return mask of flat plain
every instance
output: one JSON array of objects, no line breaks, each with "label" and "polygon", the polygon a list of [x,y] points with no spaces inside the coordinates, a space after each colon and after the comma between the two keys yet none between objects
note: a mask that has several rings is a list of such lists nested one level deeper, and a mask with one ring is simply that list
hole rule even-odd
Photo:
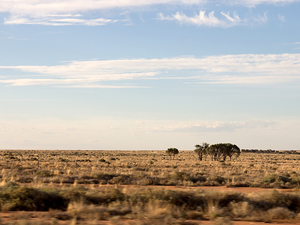
[{"label": "flat plain", "polygon": [[208,157],[204,160],[200,161],[194,151],[180,151],[174,159],[169,157],[165,151],[124,151],[54,150],[0,150],[1,188],[0,197],[2,224],[146,224],[246,224],[279,223],[283,224],[300,223],[300,170],[299,166],[300,152],[294,151],[268,151],[242,152],[239,157],[231,161],[213,161]]}]

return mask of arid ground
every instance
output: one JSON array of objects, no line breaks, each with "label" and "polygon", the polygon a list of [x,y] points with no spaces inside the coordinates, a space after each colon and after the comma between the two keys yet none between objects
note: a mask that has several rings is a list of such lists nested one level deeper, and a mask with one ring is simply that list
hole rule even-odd
[{"label": "arid ground", "polygon": [[300,171],[299,166],[300,152],[294,151],[270,152],[244,152],[237,158],[231,161],[213,161],[207,158],[201,162],[193,151],[182,151],[173,159],[168,156],[165,151],[86,151],[81,150],[71,151],[49,150],[1,150],[0,154],[1,182],[0,200],[1,208],[1,224],[128,224],[132,225],[177,224],[233,224],[237,225],[258,224],[300,224]]}]

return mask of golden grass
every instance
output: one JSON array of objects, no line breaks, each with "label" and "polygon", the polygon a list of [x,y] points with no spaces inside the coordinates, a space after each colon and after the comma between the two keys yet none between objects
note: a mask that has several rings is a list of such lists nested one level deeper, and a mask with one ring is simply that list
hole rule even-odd
[{"label": "golden grass", "polygon": [[254,153],[242,153],[238,159],[231,161],[220,162],[207,160],[208,161],[198,161],[196,154],[192,151],[182,151],[176,156],[174,160],[170,160],[169,156],[163,151],[61,151],[7,150],[2,150],[0,153],[0,181],[2,185],[11,181],[19,183],[26,183],[35,186],[47,183],[49,185],[73,185],[82,184],[95,186],[108,184],[163,185],[198,186],[228,185],[229,186],[278,187],[288,188],[300,186],[300,167],[297,165],[300,159],[300,155],[296,154],[282,154],[266,153],[262,154]]},{"label": "golden grass", "polygon": [[[30,208],[37,211],[40,205],[48,209],[40,203],[54,197],[62,201],[67,201],[68,205],[63,213],[59,212],[53,214],[47,224],[57,223],[65,218],[69,224],[96,224],[100,221],[107,221],[112,224],[124,224],[124,220],[129,220],[133,224],[161,224],[184,224],[186,220],[210,219],[215,224],[231,224],[232,220],[268,221],[275,219],[292,219],[299,218],[300,208],[300,197],[296,194],[291,195],[278,192],[258,193],[249,194],[208,191],[200,191],[196,189],[186,189],[174,191],[160,188],[147,188],[154,185],[184,187],[219,186],[237,187],[296,188],[300,188],[300,169],[298,165],[300,158],[300,154],[253,153],[243,152],[237,160],[221,162],[208,160],[200,162],[193,151],[180,151],[173,161],[164,151],[93,151],[29,150],[1,150],[0,155],[0,164],[1,212],[7,212],[14,210]],[[37,202],[29,202],[24,204],[18,200],[20,195],[25,198],[34,195]],[[14,224],[29,222],[18,221]]]}]

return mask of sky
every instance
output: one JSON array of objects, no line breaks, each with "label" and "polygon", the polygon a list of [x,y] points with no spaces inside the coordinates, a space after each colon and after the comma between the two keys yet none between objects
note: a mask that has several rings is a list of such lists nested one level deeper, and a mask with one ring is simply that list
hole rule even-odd
[{"label": "sky", "polygon": [[233,143],[244,149],[300,150],[300,0],[93,0],[0,0],[0,149],[73,149],[110,150],[165,150],[171,146],[182,150],[193,150],[195,145],[203,143]]}]

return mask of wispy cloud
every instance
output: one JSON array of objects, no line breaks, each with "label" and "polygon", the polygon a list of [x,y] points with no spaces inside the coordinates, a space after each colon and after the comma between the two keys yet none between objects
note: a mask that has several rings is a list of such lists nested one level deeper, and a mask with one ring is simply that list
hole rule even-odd
[{"label": "wispy cloud", "polygon": [[8,25],[12,25],[12,24],[17,25],[21,24],[40,25],[63,26],[70,25],[79,25],[94,26],[98,26],[105,25],[110,23],[114,23],[118,22],[118,20],[114,20],[101,18],[91,19],[85,19],[79,18],[83,15],[78,14],[74,15],[68,14],[64,15],[60,15],[38,16],[32,16],[28,17],[14,16],[9,17],[4,20],[4,24]]},{"label": "wispy cloud", "polygon": [[[195,82],[210,83],[239,84],[256,84],[279,83],[285,83],[300,80],[300,54],[245,54],[243,55],[234,55],[212,56],[203,58],[187,57],[152,59],[137,59],[78,61],[69,62],[61,65],[53,66],[0,66],[0,69],[9,69],[19,71],[19,76],[1,78],[0,82],[10,86],[47,85],[54,86],[87,87],[104,87],[108,85],[102,82],[126,81],[131,80],[136,82],[142,79],[180,79],[195,80]],[[131,87],[136,85],[122,85],[125,87]],[[25,75],[30,73],[33,75]]]},{"label": "wispy cloud", "polygon": [[[156,73],[151,72],[147,73],[148,72],[142,73],[133,73],[129,74],[127,73],[111,74],[113,73],[106,74],[96,73],[89,75],[85,75],[83,70],[81,74],[75,74],[72,76],[67,72],[63,75],[58,75],[53,69],[52,73],[50,71],[43,73],[45,74],[49,73],[47,77],[53,77],[51,78],[39,78],[41,77],[36,78],[36,74],[28,78],[3,79],[0,79],[0,83],[6,84],[12,86],[24,86],[45,85],[59,87],[87,88],[140,88],[139,86],[129,85],[99,85],[98,82],[110,81],[129,80],[144,78],[150,76],[154,76]],[[26,71],[24,68],[21,70]]]},{"label": "wispy cloud", "polygon": [[266,11],[263,15],[259,15],[256,17],[251,18],[256,22],[259,23],[267,23],[268,20],[267,13]]},{"label": "wispy cloud", "polygon": [[[124,22],[128,22],[128,18],[118,19],[111,19],[97,16],[96,18],[90,18],[90,14],[96,12],[101,15],[101,12],[115,10],[115,9],[125,11],[133,9],[138,10],[143,7],[151,8],[151,6],[161,5],[162,6],[170,5],[182,7],[186,6],[188,7],[193,5],[202,6],[209,5],[209,1],[205,0],[194,0],[190,1],[186,0],[112,0],[56,0],[11,0],[9,1],[0,1],[0,13],[2,12],[7,16],[3,19],[5,25],[20,24],[32,24],[57,26],[70,25],[81,25],[94,26],[105,25],[110,23],[114,23],[118,21]],[[220,26],[224,27],[235,25],[241,22],[237,14],[230,15],[227,13],[222,12],[223,18],[217,18],[212,11],[206,15],[203,10],[199,14],[191,17],[179,12],[171,16],[165,16],[161,14],[160,17],[164,19],[175,20],[181,21],[183,23],[190,23],[198,25]],[[242,5],[248,7],[254,7],[261,4],[286,4],[295,2],[299,2],[299,0],[229,0],[225,2],[220,0],[217,0],[216,3],[224,5]]]},{"label": "wispy cloud", "polygon": [[258,5],[265,4],[282,5],[298,2],[300,1],[298,0],[231,0],[227,1],[228,4],[239,5],[244,5],[250,7],[254,7]]},{"label": "wispy cloud", "polygon": [[236,13],[231,17],[228,12],[227,14],[221,11],[221,13],[224,17],[223,19],[219,19],[214,15],[214,11],[212,11],[206,15],[206,11],[200,11],[199,14],[195,14],[194,16],[190,17],[185,14],[181,12],[177,12],[177,13],[170,16],[164,16],[162,12],[158,14],[158,18],[159,20],[163,20],[176,21],[182,24],[190,24],[200,26],[222,27],[228,27],[236,25],[238,25],[241,21],[239,17]]},{"label": "wispy cloud", "polygon": [[231,17],[228,12],[227,14],[223,12],[221,13],[224,17],[224,19],[220,19],[218,18],[214,15],[214,11],[212,11],[206,15],[206,11],[200,11],[199,14],[195,14],[194,16],[190,17],[185,14],[181,12],[177,12],[177,13],[170,16],[164,16],[162,12],[158,14],[158,18],[159,20],[163,20],[176,21],[182,24],[190,24],[200,26],[222,27],[228,27],[233,26],[239,24],[241,20],[240,20],[238,15],[234,13],[233,17]]},{"label": "wispy cloud", "polygon": [[247,25],[255,23],[258,24],[267,23],[268,19],[267,17],[267,13],[262,14],[264,15],[253,16],[249,18],[240,19],[239,15],[235,12],[231,15],[229,12],[225,13],[226,12],[220,12],[221,16],[216,17],[214,11],[209,12],[207,15],[205,11],[200,11],[199,14],[196,14],[192,16],[188,16],[182,12],[178,12],[174,14],[169,16],[165,16],[163,13],[159,13],[157,17],[158,20],[162,20],[175,21],[180,23],[181,24],[187,24],[199,26],[215,27],[219,27],[226,28],[241,25]]},{"label": "wispy cloud", "polygon": [[192,1],[178,0],[147,0],[149,1],[140,0],[136,1],[132,0],[111,0],[109,1],[103,0],[29,0],[13,0],[9,1],[0,1],[0,12],[8,13],[8,16],[4,18],[4,24],[8,25],[17,24],[26,24],[49,25],[55,26],[70,25],[81,25],[94,26],[105,25],[109,23],[113,23],[119,21],[129,22],[126,17],[122,20],[118,19],[96,18],[88,18],[91,12],[116,9],[124,10],[132,8],[147,7],[152,5],[165,4],[185,5],[202,4],[206,0],[196,0]]},{"label": "wispy cloud", "polygon": [[272,126],[274,126],[276,123],[272,121],[260,121],[254,120],[256,121],[231,122],[218,121],[210,122],[199,122],[195,121],[191,122],[182,122],[178,123],[166,124],[159,125],[153,130],[158,131],[173,132],[188,133],[192,133],[213,132],[232,132],[236,131],[240,129],[247,129],[264,128]]}]

